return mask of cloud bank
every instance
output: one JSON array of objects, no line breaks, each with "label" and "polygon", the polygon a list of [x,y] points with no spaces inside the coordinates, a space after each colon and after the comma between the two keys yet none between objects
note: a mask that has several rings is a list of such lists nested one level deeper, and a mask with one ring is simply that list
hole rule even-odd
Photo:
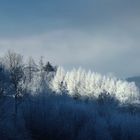
[{"label": "cloud bank", "polygon": [[121,35],[116,38],[110,33],[109,35],[105,34],[97,34],[85,32],[78,30],[56,30],[54,31],[48,32],[44,34],[39,35],[20,38],[0,39],[0,47],[1,51],[0,54],[2,55],[9,49],[19,52],[27,57],[32,55],[37,60],[40,56],[44,56],[46,60],[48,60],[56,64],[61,65],[68,69],[72,69],[74,67],[83,67],[87,69],[91,69],[100,72],[104,74],[110,72],[112,72],[117,75],[122,77],[139,74],[140,67],[137,67],[140,59],[139,53],[140,51],[139,45],[139,41],[133,39],[128,36]]}]

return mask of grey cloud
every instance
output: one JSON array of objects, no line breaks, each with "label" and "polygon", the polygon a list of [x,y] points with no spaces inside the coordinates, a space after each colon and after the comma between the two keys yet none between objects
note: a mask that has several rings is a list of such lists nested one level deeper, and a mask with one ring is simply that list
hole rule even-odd
[{"label": "grey cloud", "polygon": [[13,49],[27,56],[31,55],[38,59],[39,56],[43,55],[46,59],[51,61],[56,64],[63,65],[67,68],[71,68],[74,66],[82,66],[87,69],[92,69],[98,71],[102,73],[114,72],[117,76],[125,77],[133,75],[139,75],[140,71],[139,62],[140,58],[139,54],[140,50],[140,40],[139,42],[140,34],[140,17],[139,15],[140,11],[139,4],[140,6],[140,1],[136,0],[74,0],[67,1],[67,0],[54,1],[50,0],[50,1],[43,0],[40,2],[34,0],[28,1],[19,2],[18,0],[11,1],[9,0],[9,3],[3,2],[0,6],[0,21],[1,19],[0,28],[0,53],[1,55],[9,49]]},{"label": "grey cloud", "polygon": [[[21,36],[30,34],[36,34],[56,28],[56,29],[61,28],[73,28],[85,30],[98,30],[103,29],[109,26],[112,26],[112,23],[115,23],[114,26],[120,26],[122,25],[129,28],[134,16],[139,19],[140,7],[139,9],[140,1],[138,0],[83,0],[47,0],[38,1],[34,0],[30,0],[30,3],[28,0],[20,1],[16,0],[10,1],[12,0],[8,0],[0,3],[0,27],[1,33],[0,31],[0,36],[11,36],[9,37],[17,36]],[[125,20],[128,19],[127,25],[122,22]]]},{"label": "grey cloud", "polygon": [[90,69],[98,71],[104,74],[110,72],[112,72],[119,76],[123,77],[132,75],[139,74],[140,68],[138,65],[140,58],[139,54],[140,50],[138,46],[140,44],[139,40],[130,39],[129,36],[118,36],[117,39],[113,36],[104,34],[89,34],[85,32],[73,30],[59,30],[57,31],[49,32],[43,35],[26,38],[6,40],[0,40],[0,44],[1,54],[8,49],[13,48],[17,51],[27,56],[33,55],[37,60],[39,56],[43,55],[46,59],[51,61],[56,64],[61,65],[67,68],[71,68],[74,66],[81,66],[87,69]]}]

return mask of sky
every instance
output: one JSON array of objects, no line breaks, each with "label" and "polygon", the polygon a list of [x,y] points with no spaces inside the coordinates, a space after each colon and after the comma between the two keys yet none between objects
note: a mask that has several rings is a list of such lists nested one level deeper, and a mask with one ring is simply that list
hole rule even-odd
[{"label": "sky", "polygon": [[44,56],[44,59],[53,63],[53,64],[62,66],[66,69],[71,69],[74,67],[82,67],[87,70],[89,69],[104,74],[112,73],[119,77],[127,77],[140,75],[140,0],[0,0],[0,56],[4,55],[8,49],[13,50],[27,57],[31,56],[38,60],[40,56]]}]

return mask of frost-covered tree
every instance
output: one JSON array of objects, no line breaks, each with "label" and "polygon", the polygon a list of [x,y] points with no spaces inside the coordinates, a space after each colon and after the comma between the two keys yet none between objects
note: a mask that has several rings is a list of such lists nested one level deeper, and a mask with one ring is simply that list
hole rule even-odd
[{"label": "frost-covered tree", "polygon": [[8,51],[8,52],[5,57],[5,64],[7,67],[10,73],[10,79],[12,86],[12,88],[15,94],[15,97],[19,96],[19,94],[22,94],[21,87],[21,85],[20,85],[23,79],[24,75],[24,70],[23,72],[24,67],[23,58],[21,55],[11,51]]},{"label": "frost-covered tree", "polygon": [[54,89],[53,90],[57,92],[61,92],[62,87],[63,85],[65,74],[65,72],[63,68],[61,67],[60,66],[57,70],[56,74],[53,80],[52,81],[52,82],[50,86],[52,86],[50,87]]},{"label": "frost-covered tree", "polygon": [[42,90],[47,90],[49,87],[50,82],[54,76],[55,70],[55,69],[51,64],[50,62],[47,62],[46,65],[44,64],[43,57],[41,57],[39,63],[39,78],[40,76],[39,80],[40,78],[39,83],[41,91]]},{"label": "frost-covered tree", "polygon": [[28,83],[32,82],[32,81],[34,77],[34,73],[38,71],[38,69],[37,65],[32,57],[29,57],[29,59],[24,70],[26,75],[26,82]]},{"label": "frost-covered tree", "polygon": [[121,102],[132,102],[138,100],[140,95],[139,94],[139,90],[136,86],[135,83],[129,83],[129,82],[118,79],[116,77],[112,76],[102,76],[101,74],[93,72],[92,74],[91,71],[87,72],[86,72],[80,68],[79,70],[74,69],[71,71],[65,72],[63,68],[59,67],[53,80],[52,81],[52,89],[57,92],[61,93],[61,87],[65,87],[65,88],[71,96],[75,97],[87,97],[91,99],[92,98],[97,98],[102,94],[104,93],[113,97],[114,97]]},{"label": "frost-covered tree", "polygon": [[30,60],[26,66],[25,70],[27,74],[26,75],[27,82],[25,82],[27,89],[27,91],[32,93],[33,94],[39,93],[45,90],[48,90],[50,82],[54,76],[55,71],[55,67],[54,67],[48,62],[45,66],[44,61],[42,56],[41,56],[38,64],[34,63],[36,62],[32,60],[34,59],[30,59]]},{"label": "frost-covered tree", "polygon": [[24,83],[24,87],[26,90],[26,92],[32,92],[33,88],[35,85],[34,85],[36,78],[35,79],[36,75],[36,74],[39,70],[38,71],[38,66],[32,57],[29,57],[29,58],[26,64],[25,63],[24,72],[25,76]]},{"label": "frost-covered tree", "polygon": [[11,89],[10,89],[11,91],[10,92],[14,95],[15,101],[15,115],[17,112],[18,98],[22,95],[24,90],[22,84],[23,86],[24,72],[24,68],[23,57],[21,55],[11,51],[7,51],[9,52],[5,55],[4,60],[6,62],[4,62],[8,70],[9,70],[10,76]]}]

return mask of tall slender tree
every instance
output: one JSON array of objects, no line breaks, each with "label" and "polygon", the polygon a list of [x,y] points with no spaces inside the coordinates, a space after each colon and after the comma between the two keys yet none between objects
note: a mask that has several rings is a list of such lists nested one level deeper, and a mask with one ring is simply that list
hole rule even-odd
[{"label": "tall slender tree", "polygon": [[11,51],[8,51],[8,52],[5,57],[5,64],[9,70],[10,74],[11,91],[13,94],[15,98],[15,114],[17,114],[18,102],[18,98],[21,97],[19,96],[23,94],[23,89],[21,84],[24,76],[24,70],[23,72],[24,67],[23,58],[21,55]]}]

